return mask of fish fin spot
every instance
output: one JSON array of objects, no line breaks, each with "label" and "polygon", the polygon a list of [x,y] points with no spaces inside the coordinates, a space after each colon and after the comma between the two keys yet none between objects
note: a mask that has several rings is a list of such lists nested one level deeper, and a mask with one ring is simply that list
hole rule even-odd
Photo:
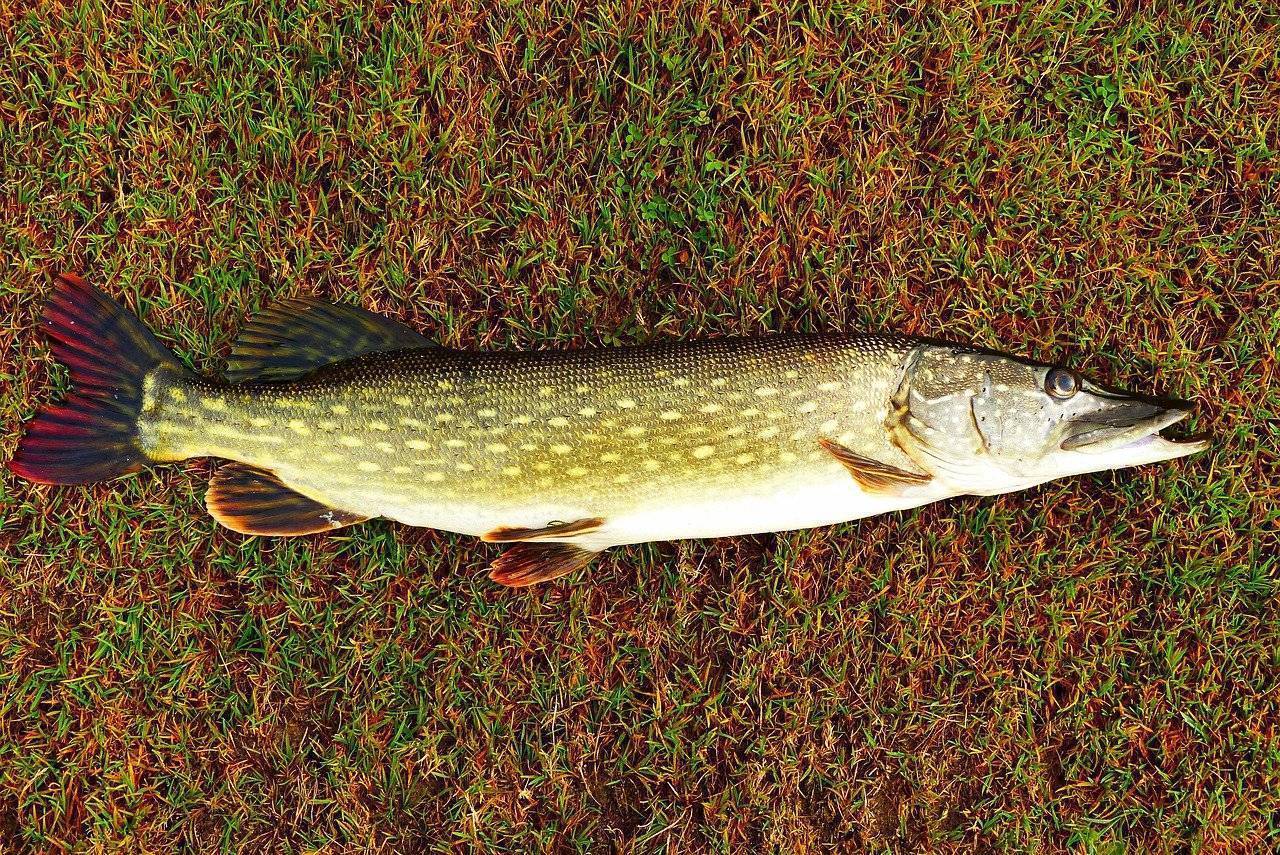
[{"label": "fish fin spot", "polygon": [[523,587],[559,578],[585,566],[599,553],[565,543],[520,543],[510,548],[496,559],[490,567],[489,576],[494,582],[511,587]]},{"label": "fish fin spot", "polygon": [[229,382],[284,382],[298,379],[324,366],[370,353],[438,347],[434,342],[402,323],[351,305],[330,303],[310,297],[285,299],[271,305],[245,325],[232,348],[225,375]]},{"label": "fish fin spot", "polygon": [[248,535],[285,536],[322,532],[365,521],[368,516],[333,508],[302,495],[285,485],[271,472],[239,463],[230,463],[218,469],[210,483],[206,496],[206,507],[215,520],[227,528]]},{"label": "fish fin spot", "polygon": [[597,531],[604,523],[604,519],[596,517],[567,522],[558,522],[547,526],[536,528],[500,527],[482,535],[482,541],[493,542],[545,541],[581,535]]},{"label": "fish fin spot", "polygon": [[858,455],[843,445],[826,438],[818,438],[820,446],[841,463],[863,489],[869,492],[892,493],[909,486],[927,483],[932,480],[932,475],[913,472]]}]

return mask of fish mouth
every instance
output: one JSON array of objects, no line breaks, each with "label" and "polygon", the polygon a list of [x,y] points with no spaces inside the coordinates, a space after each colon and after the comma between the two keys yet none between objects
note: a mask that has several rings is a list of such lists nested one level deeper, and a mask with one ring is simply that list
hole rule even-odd
[{"label": "fish mouth", "polygon": [[1063,450],[1090,453],[1131,451],[1145,458],[1160,460],[1192,454],[1206,449],[1209,444],[1206,433],[1180,436],[1167,432],[1168,428],[1186,418],[1193,412],[1195,405],[1190,401],[1111,394],[1097,390],[1090,390],[1100,397],[1108,398],[1110,405],[1103,410],[1080,417],[1072,422],[1060,444]]}]

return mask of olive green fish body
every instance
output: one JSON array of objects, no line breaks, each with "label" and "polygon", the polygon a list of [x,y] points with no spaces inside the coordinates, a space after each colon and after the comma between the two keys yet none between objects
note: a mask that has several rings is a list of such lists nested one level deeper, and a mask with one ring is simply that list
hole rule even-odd
[{"label": "olive green fish body", "polygon": [[[176,375],[158,377],[139,425],[144,449],[157,461],[216,455],[273,471],[284,483],[317,501],[357,513],[476,535],[506,526],[535,528],[553,521],[598,517],[606,521],[597,531],[572,539],[595,548],[648,540],[727,535],[819,525],[904,506],[901,498],[864,494],[819,442],[823,437],[903,468],[914,465],[884,430],[890,397],[899,385],[912,341],[896,337],[827,335],[667,343],[644,347],[567,351],[472,353],[433,348],[365,356],[331,366],[297,383],[221,386]],[[928,501],[924,492],[906,503]]]}]

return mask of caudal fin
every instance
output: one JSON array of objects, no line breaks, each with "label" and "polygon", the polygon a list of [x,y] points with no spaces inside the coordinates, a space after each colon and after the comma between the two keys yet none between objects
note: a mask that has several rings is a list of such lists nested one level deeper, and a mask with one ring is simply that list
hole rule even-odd
[{"label": "caudal fin", "polygon": [[131,312],[74,274],[60,274],[45,312],[41,326],[50,338],[53,356],[69,368],[74,391],[59,405],[47,408],[26,424],[26,433],[9,468],[24,479],[47,484],[82,484],[101,481],[141,469],[149,460],[138,442],[137,421],[142,408],[144,379],[155,369],[162,366],[184,373],[180,363]]}]

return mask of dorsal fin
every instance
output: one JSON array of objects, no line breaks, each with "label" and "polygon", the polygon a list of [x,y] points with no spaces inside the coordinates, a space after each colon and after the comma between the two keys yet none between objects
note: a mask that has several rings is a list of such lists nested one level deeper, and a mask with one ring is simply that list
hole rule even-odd
[{"label": "dorsal fin", "polygon": [[367,516],[332,508],[300,494],[283,484],[273,473],[240,463],[230,463],[219,468],[212,478],[206,496],[206,506],[212,516],[221,524],[237,532],[253,535],[281,536],[298,535],[327,531],[367,520]]},{"label": "dorsal fin", "polygon": [[323,366],[368,353],[438,346],[433,342],[402,323],[351,305],[335,304],[309,297],[287,299],[273,304],[245,325],[233,346],[225,375],[229,382],[283,382],[297,379]]}]

